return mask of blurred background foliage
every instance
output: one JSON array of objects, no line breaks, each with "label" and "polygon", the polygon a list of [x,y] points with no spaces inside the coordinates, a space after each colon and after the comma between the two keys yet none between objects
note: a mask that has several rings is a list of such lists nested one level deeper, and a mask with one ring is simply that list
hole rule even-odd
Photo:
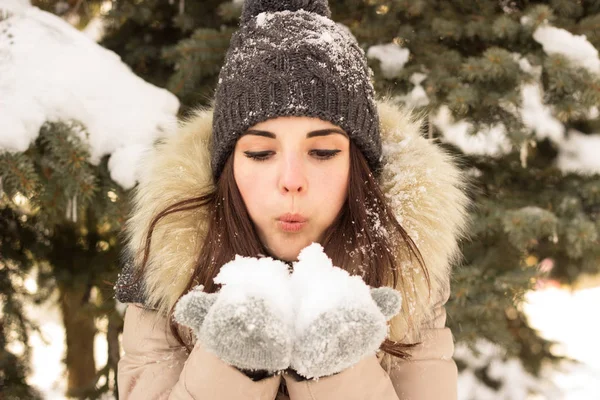
[{"label": "blurred background foliage", "polygon": [[[543,363],[561,358],[552,352],[552,344],[530,327],[521,307],[524,294],[549,278],[573,286],[583,277],[598,274],[600,266],[600,175],[562,168],[558,160],[567,150],[563,144],[574,131],[586,138],[599,133],[600,74],[562,54],[546,52],[535,36],[539,27],[552,26],[586,38],[596,49],[600,49],[600,3],[592,0],[482,0],[331,0],[332,19],[349,27],[369,57],[377,92],[413,109],[424,116],[423,133],[457,156],[473,180],[474,220],[470,233],[471,239],[463,244],[464,262],[454,270],[451,298],[447,305],[448,321],[457,342],[468,345],[475,354],[477,339],[485,339],[505,350],[504,358],[517,357],[527,372],[537,376]],[[27,343],[28,332],[36,329],[23,312],[23,302],[46,302],[57,291],[67,335],[68,390],[70,396],[94,398],[115,390],[118,337],[122,322],[113,298],[112,285],[119,271],[120,233],[129,208],[127,191],[110,179],[106,158],[98,165],[90,165],[85,143],[77,139],[85,127],[66,122],[45,124],[38,139],[23,153],[0,152],[0,279],[3,318],[0,327],[0,384],[11,398],[35,398],[40,395],[24,381],[28,371],[29,347],[20,353],[11,350],[7,343]],[[196,107],[210,104],[221,65],[232,33],[237,29],[242,3],[238,1],[130,0],[34,0],[33,5],[60,16],[81,30],[100,20],[103,30],[99,44],[117,53],[133,72],[147,81],[174,93],[181,102],[180,117]],[[468,122],[468,136],[477,137],[491,127],[501,127],[506,138],[500,152],[473,151],[450,138],[448,125],[435,116],[445,109],[454,121]],[[523,118],[524,97],[522,89],[526,84],[540,88],[541,100],[561,127],[562,137],[546,134]],[[109,320],[109,363],[100,371],[95,370],[92,349],[97,319]],[[483,384],[495,389],[503,386],[482,367],[475,372]],[[25,276],[35,269],[36,291],[24,290]],[[468,361],[457,359],[460,370],[469,368]],[[87,351],[91,358],[74,357]]]}]

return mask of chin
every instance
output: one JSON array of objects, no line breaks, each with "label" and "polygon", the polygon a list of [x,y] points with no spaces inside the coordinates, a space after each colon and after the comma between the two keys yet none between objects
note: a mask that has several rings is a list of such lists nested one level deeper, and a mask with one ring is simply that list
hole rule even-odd
[{"label": "chin", "polygon": [[295,255],[289,255],[285,254],[281,255],[274,254],[274,259],[275,257],[278,261],[279,260],[286,262],[293,262],[297,261],[297,254]]},{"label": "chin", "polygon": [[271,249],[271,252],[273,257],[284,261],[291,262],[296,261],[299,253],[302,248],[298,248],[300,249],[294,249],[290,250],[290,249],[283,250],[275,249]]},{"label": "chin", "polygon": [[295,240],[289,240],[281,242],[274,246],[270,248],[270,250],[273,256],[281,260],[291,262],[297,260],[300,251],[312,243],[317,240],[306,239],[304,238],[299,238]]}]

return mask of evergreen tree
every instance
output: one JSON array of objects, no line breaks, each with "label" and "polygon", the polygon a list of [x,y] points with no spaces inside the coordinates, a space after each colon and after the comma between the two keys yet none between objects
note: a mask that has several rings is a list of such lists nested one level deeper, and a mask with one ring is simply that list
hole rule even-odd
[{"label": "evergreen tree", "polygon": [[31,0],[32,5],[48,12],[61,16],[77,27],[80,28],[87,26],[90,21],[101,12],[102,7],[105,2],[104,0]]},{"label": "evergreen tree", "polygon": [[[10,399],[16,398],[41,399],[41,394],[27,384],[26,379],[30,372],[28,361],[31,355],[31,349],[27,346],[30,332],[38,329],[28,319],[23,310],[23,302],[27,300],[34,301],[29,293],[24,290],[22,285],[15,284],[15,282],[23,282],[33,266],[31,253],[44,252],[45,239],[34,222],[24,214],[8,208],[1,208],[0,213],[0,303],[3,307],[0,311],[0,387],[3,397]],[[43,296],[38,295],[38,300],[44,300]]]},{"label": "evergreen tree", "polygon": [[[457,340],[472,343],[479,337],[501,345],[509,355],[521,358],[529,371],[537,373],[544,359],[553,357],[549,351],[549,343],[541,339],[529,327],[518,306],[524,292],[533,287],[538,271],[534,268],[544,259],[553,260],[552,276],[570,284],[584,272],[597,273],[600,266],[600,248],[598,244],[600,179],[598,175],[585,176],[561,171],[555,164],[560,144],[536,135],[535,129],[526,125],[517,110],[523,107],[522,86],[536,81],[536,75],[520,65],[519,60],[525,59],[532,67],[541,67],[539,81],[544,93],[544,103],[551,107],[553,115],[564,124],[564,130],[574,127],[591,133],[599,127],[598,120],[588,120],[588,110],[600,103],[600,70],[591,71],[561,55],[548,55],[534,38],[537,27],[549,24],[579,34],[586,34],[596,47],[600,46],[592,21],[600,20],[600,8],[596,2],[589,1],[515,2],[484,1],[484,2],[457,1],[399,1],[356,8],[362,17],[354,32],[365,46],[391,42],[410,51],[410,57],[406,65],[393,76],[383,77],[382,65],[375,65],[379,90],[402,96],[416,87],[411,79],[416,72],[427,76],[421,83],[430,102],[424,108],[429,116],[445,105],[451,110],[454,118],[471,122],[473,134],[493,124],[503,124],[511,149],[497,158],[465,154],[466,164],[474,176],[476,187],[473,196],[477,206],[471,241],[464,245],[465,265],[456,270],[452,297],[447,306],[450,325]],[[444,141],[444,134],[430,119],[429,134]]]},{"label": "evergreen tree", "polygon": [[[99,166],[90,165],[88,146],[80,137],[81,125],[59,122],[44,124],[37,140],[23,153],[0,153],[0,177],[2,184],[0,207],[2,217],[0,233],[0,280],[2,285],[3,311],[2,341],[27,350],[18,356],[9,352],[5,346],[0,361],[5,378],[3,392],[14,394],[11,398],[35,398],[34,394],[25,396],[25,389],[34,391],[25,384],[23,371],[29,371],[30,348],[28,342],[29,333],[36,329],[23,312],[25,302],[36,304],[51,300],[51,295],[57,291],[66,334],[68,395],[80,398],[95,398],[115,387],[117,359],[110,357],[107,366],[96,372],[94,356],[94,337],[97,332],[95,320],[101,318],[111,319],[110,329],[120,329],[113,293],[113,283],[116,279],[120,248],[119,233],[127,211],[126,192],[109,177],[106,157]],[[23,280],[32,270],[36,271],[38,291],[31,295],[24,289]],[[104,385],[98,384],[103,375]]]},{"label": "evergreen tree", "polygon": [[[167,91],[148,84],[132,73],[115,55],[91,41],[61,18],[30,5],[28,1],[2,1],[0,6],[0,165],[0,276],[3,322],[0,331],[3,350],[0,354],[0,392],[16,398],[35,398],[36,394],[27,384],[25,377],[31,372],[29,335],[37,329],[25,312],[34,304],[49,303],[59,308],[65,330],[66,347],[67,395],[80,398],[97,398],[104,393],[115,391],[119,347],[118,336],[122,326],[122,318],[116,307],[113,287],[120,269],[118,260],[121,249],[120,231],[127,214],[127,190],[135,184],[135,160],[170,128],[179,105],[177,98]],[[69,2],[48,0],[35,2],[47,10],[53,10],[74,24],[86,18],[92,20],[97,12],[106,7],[107,1],[90,1],[81,9],[81,1]],[[108,363],[97,372],[94,357],[94,342],[98,324],[107,328]],[[33,276],[37,278],[37,289],[29,291]],[[46,61],[43,78],[39,72],[41,59]],[[86,73],[90,80],[81,79]]]},{"label": "evergreen tree", "polygon": [[114,1],[106,22],[106,34],[101,44],[120,55],[133,71],[147,81],[166,88],[179,97],[184,107],[182,111],[199,104],[207,104],[210,98],[232,34],[237,28],[237,22],[241,9],[241,4],[212,0],[197,2],[150,0],[141,2],[133,0]]}]

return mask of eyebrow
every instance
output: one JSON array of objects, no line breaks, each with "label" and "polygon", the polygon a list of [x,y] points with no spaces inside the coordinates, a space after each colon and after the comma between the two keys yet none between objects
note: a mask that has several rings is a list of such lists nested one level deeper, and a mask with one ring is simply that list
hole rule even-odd
[{"label": "eyebrow", "polygon": [[[329,128],[325,129],[317,130],[307,133],[306,137],[309,138],[317,137],[321,136],[325,136],[336,133],[348,137],[347,133],[342,130],[335,128]],[[261,136],[274,139],[276,138],[276,134],[268,131],[258,130],[248,130],[242,134],[242,136],[249,135],[254,135]]]}]

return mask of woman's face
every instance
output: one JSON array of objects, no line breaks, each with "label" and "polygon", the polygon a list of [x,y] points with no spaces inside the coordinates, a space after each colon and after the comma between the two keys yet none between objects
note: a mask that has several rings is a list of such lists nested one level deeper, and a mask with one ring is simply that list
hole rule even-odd
[{"label": "woman's face", "polygon": [[300,250],[313,242],[319,242],[323,234],[338,214],[346,198],[349,174],[349,140],[345,132],[337,126],[317,118],[307,117],[286,116],[272,119],[254,125],[237,141],[234,153],[234,177],[250,216],[257,229],[261,241],[273,256],[288,261],[296,260]]}]

